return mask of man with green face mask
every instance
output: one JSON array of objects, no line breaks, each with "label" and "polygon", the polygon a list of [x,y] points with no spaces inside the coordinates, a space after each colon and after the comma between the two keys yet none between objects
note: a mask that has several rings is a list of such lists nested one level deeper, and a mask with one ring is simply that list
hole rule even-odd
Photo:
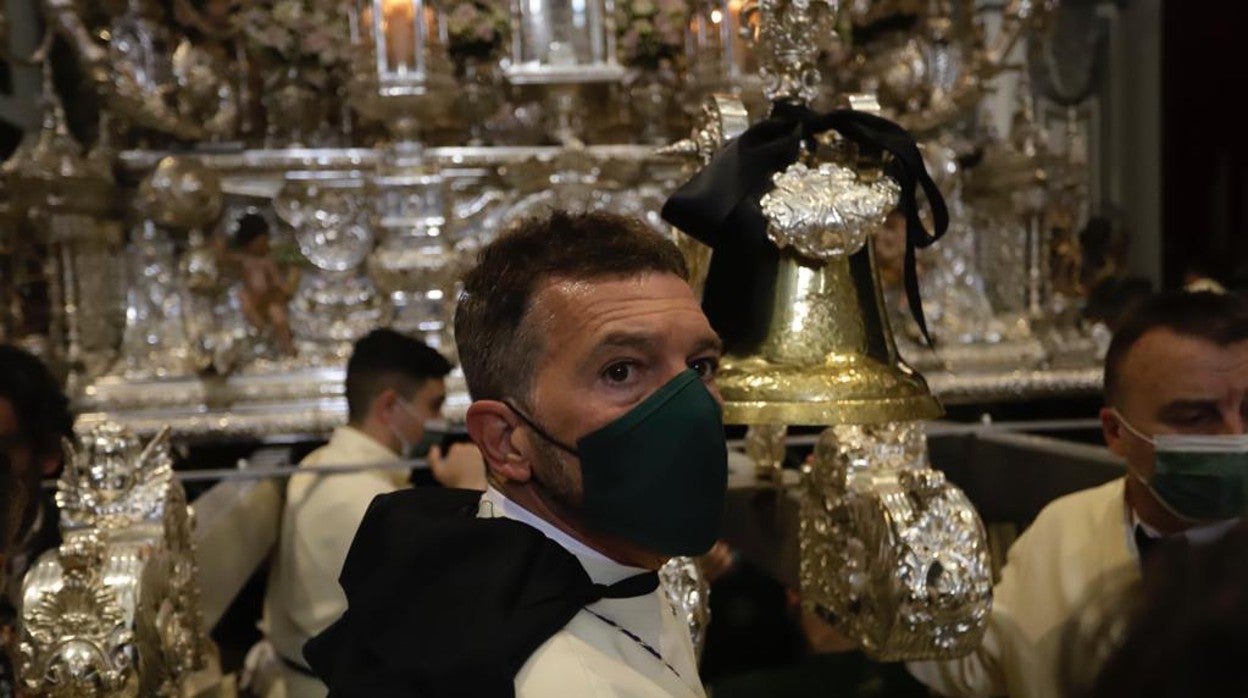
[{"label": "man with green face mask", "polygon": [[353,544],[341,577],[350,607],[335,625],[307,645],[304,654],[335,695],[596,696],[703,696],[689,634],[657,588],[656,570],[671,556],[704,554],[715,542],[726,488],[727,458],[715,375],[721,347],[688,283],[684,261],[672,243],[636,222],[609,214],[555,215],[525,222],[484,249],[465,281],[454,324],[464,372],[474,401],[467,414],[467,428],[487,461],[489,486],[485,494],[448,491],[401,493],[376,499]]},{"label": "man with green face mask", "polygon": [[1049,504],[1011,548],[1001,581],[995,586],[991,623],[980,648],[970,656],[956,661],[911,663],[911,672],[943,695],[1036,697],[1064,695],[1063,676],[1094,676],[1096,666],[1070,666],[1069,661],[1090,663],[1089,657],[1062,658],[1064,638],[1090,604],[1114,601],[1097,597],[1108,589],[1125,589],[1140,579],[1142,561],[1160,538],[1181,538],[1196,546],[1219,538],[1248,513],[1248,300],[1233,295],[1199,292],[1162,294],[1143,303],[1118,329],[1106,354],[1104,381],[1105,407],[1099,412],[1108,449],[1125,460],[1126,475],[1102,486],[1068,495]]}]

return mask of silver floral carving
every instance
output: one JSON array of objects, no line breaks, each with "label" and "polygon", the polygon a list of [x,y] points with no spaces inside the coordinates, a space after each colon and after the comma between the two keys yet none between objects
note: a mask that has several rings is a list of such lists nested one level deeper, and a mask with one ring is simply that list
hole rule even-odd
[{"label": "silver floral carving", "polygon": [[65,470],[58,484],[57,499],[65,543],[57,550],[44,553],[24,578],[18,674],[26,691],[38,696],[178,696],[182,680],[205,665],[206,636],[200,616],[191,515],[182,486],[173,478],[167,428],[145,443],[131,431],[114,423],[103,423],[87,434],[82,451],[69,450]]},{"label": "silver floral carving", "polygon": [[883,224],[887,214],[896,204],[900,188],[891,178],[883,177],[864,183],[852,169],[838,164],[825,162],[813,169],[798,161],[773,177],[774,188],[761,198],[761,207],[768,220],[768,236],[780,248],[792,247],[806,257],[824,260],[854,254],[864,246],[871,232]]},{"label": "silver floral carving", "polygon": [[840,424],[825,431],[816,445],[814,462],[804,472],[801,508],[801,579],[804,601],[834,615],[840,631],[857,642],[873,657],[887,661],[960,656],[977,645],[984,631],[991,602],[991,577],[984,529],[978,515],[964,494],[927,465],[923,427],[916,423],[893,423],[869,426]]}]

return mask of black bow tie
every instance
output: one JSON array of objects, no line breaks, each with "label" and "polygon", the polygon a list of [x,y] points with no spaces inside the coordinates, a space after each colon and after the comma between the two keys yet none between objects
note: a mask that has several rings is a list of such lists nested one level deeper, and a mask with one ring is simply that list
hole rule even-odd
[{"label": "black bow tie", "polygon": [[652,571],[632,576],[610,585],[595,584],[594,589],[600,598],[608,598],[613,599],[638,597],[649,594],[658,588],[659,580],[657,573]]}]

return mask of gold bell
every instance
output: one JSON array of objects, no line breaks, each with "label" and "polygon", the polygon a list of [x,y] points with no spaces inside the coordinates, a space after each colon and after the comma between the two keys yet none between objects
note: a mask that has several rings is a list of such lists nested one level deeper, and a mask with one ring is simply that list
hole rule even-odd
[{"label": "gold bell", "polygon": [[760,202],[769,223],[768,235],[779,249],[769,325],[752,345],[738,346],[724,359],[717,381],[723,398],[725,423],[806,425],[867,424],[938,418],[944,411],[922,378],[899,357],[886,310],[874,257],[873,236],[897,202],[897,186],[892,180],[829,161],[811,167],[799,162],[773,177],[774,187]]}]

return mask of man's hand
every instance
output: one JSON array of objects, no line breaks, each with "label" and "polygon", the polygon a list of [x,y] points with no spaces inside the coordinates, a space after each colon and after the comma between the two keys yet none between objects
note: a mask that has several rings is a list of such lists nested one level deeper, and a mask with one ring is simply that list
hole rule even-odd
[{"label": "man's hand", "polygon": [[445,487],[484,491],[487,485],[484,462],[480,452],[473,443],[456,443],[451,445],[448,453],[444,458],[440,446],[435,446],[430,449],[427,459],[435,479]]}]

